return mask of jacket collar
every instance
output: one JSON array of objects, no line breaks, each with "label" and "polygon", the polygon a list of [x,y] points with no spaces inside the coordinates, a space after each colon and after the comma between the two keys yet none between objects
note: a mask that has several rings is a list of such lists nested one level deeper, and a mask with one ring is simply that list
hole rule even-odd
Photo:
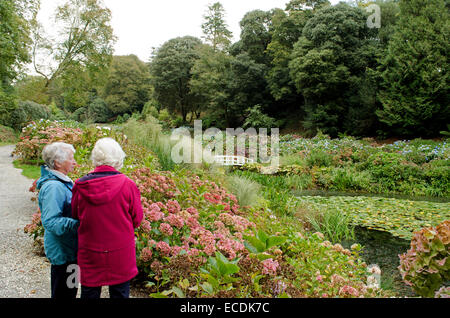
[{"label": "jacket collar", "polygon": [[50,169],[46,166],[44,165],[42,166],[41,167],[41,176],[38,180],[36,184],[37,185],[37,189],[40,189],[45,182],[52,179],[56,179],[59,180],[64,183],[67,184],[73,185],[73,181],[70,178],[63,174],[57,171]]},{"label": "jacket collar", "polygon": [[66,175],[56,170],[50,169],[48,170],[56,177],[65,182],[68,182],[73,183],[73,180]]},{"label": "jacket collar", "polygon": [[118,171],[114,168],[114,167],[106,165],[101,165],[103,166],[97,166],[93,172],[90,173],[108,172],[120,172]]}]

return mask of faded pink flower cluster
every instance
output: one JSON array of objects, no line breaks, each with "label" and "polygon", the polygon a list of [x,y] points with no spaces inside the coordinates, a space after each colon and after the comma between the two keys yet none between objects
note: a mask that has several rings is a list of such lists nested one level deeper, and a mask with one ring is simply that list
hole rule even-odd
[{"label": "faded pink flower cluster", "polygon": [[161,223],[159,227],[159,229],[163,235],[167,236],[171,236],[173,233],[173,229],[170,224],[166,223]]},{"label": "faded pink flower cluster", "polygon": [[[219,251],[229,259],[234,259],[246,251],[243,239],[245,233],[257,226],[245,218],[236,214],[238,208],[237,199],[213,182],[201,180],[197,177],[189,177],[178,181],[189,183],[184,186],[190,185],[189,190],[182,193],[182,201],[158,190],[167,188],[160,183],[165,183],[169,185],[169,190],[181,194],[173,182],[171,178],[150,173],[148,169],[136,170],[132,175],[141,191],[141,199],[145,217],[138,231],[137,235],[139,241],[148,240],[144,247],[151,250],[153,258],[165,262],[161,257],[179,255],[183,250],[193,262],[198,263],[206,262],[205,256],[214,256],[215,252]],[[211,205],[223,205],[223,212],[219,213],[215,221],[202,224],[199,209],[204,209]],[[266,263],[267,273],[276,272],[277,263]],[[184,204],[193,204],[189,207],[181,206]],[[146,249],[143,258],[149,255]]]},{"label": "faded pink flower cluster", "polygon": [[275,259],[275,261],[271,258],[270,258],[263,261],[262,262],[263,268],[262,273],[266,275],[269,275],[274,276],[277,274],[277,270],[279,266],[278,260],[277,262]]},{"label": "faded pink flower cluster", "polygon": [[339,295],[343,297],[354,296],[354,297],[358,297],[359,295],[359,293],[357,289],[351,286],[347,285],[346,285],[342,287],[341,287],[339,291]]},{"label": "faded pink flower cluster", "polygon": [[147,247],[143,248],[140,255],[140,259],[144,262],[150,262],[152,258],[153,254],[151,249]]},{"label": "faded pink flower cluster", "polygon": [[33,214],[31,223],[25,226],[24,228],[24,232],[29,234],[31,235],[41,227],[42,227],[41,220],[41,214],[39,209],[38,208],[38,212]]}]

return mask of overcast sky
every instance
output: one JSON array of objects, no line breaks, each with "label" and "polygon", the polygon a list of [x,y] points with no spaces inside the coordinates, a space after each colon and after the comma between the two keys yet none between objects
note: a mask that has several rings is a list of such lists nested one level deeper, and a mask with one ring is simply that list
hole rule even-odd
[{"label": "overcast sky", "polygon": [[[290,0],[166,0],[162,1],[146,0],[103,0],[105,4],[112,12],[112,19],[111,24],[118,39],[115,46],[115,55],[123,55],[134,54],[144,61],[148,61],[153,47],[159,47],[165,42],[176,37],[190,35],[198,37],[202,36],[201,24],[203,23],[203,16],[206,12],[208,4],[218,1],[223,5],[226,12],[226,21],[234,37],[234,41],[238,41],[240,34],[239,22],[247,12],[257,9],[268,10],[275,8],[285,9],[285,5]],[[57,6],[65,2],[64,0],[41,0],[41,9],[38,18],[47,30],[52,30],[52,17]],[[333,4],[339,2],[338,0],[331,0]]]}]

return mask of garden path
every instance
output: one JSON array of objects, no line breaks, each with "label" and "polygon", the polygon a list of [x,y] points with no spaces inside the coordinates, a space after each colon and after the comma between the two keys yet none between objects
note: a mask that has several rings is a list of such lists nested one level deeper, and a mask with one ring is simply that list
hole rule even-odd
[{"label": "garden path", "polygon": [[45,257],[39,256],[34,252],[33,241],[23,230],[26,224],[30,223],[32,215],[37,209],[37,203],[30,200],[34,194],[28,191],[33,181],[21,175],[21,170],[13,167],[11,153],[14,149],[14,145],[0,146],[0,298],[48,298],[50,294],[50,264]]},{"label": "garden path", "polygon": [[[33,239],[23,232],[24,227],[31,222],[32,215],[37,211],[38,203],[31,200],[35,195],[28,190],[34,181],[22,175],[20,169],[14,168],[11,154],[14,149],[15,145],[0,146],[0,298],[50,298],[50,264],[46,258],[37,254],[33,244]],[[139,287],[132,285],[130,292],[130,298],[145,298],[149,295]],[[109,292],[105,285],[102,289],[101,298],[109,298]],[[78,297],[80,297],[80,289],[78,289]]]}]

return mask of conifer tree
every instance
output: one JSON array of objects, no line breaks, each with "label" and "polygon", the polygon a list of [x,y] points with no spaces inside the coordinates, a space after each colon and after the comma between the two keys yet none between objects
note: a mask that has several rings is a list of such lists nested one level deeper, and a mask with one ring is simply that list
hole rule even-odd
[{"label": "conifer tree", "polygon": [[222,51],[227,49],[231,45],[232,32],[228,30],[228,27],[225,21],[225,11],[220,1],[208,6],[207,14],[204,17],[205,21],[201,26],[204,34],[203,38],[212,45],[214,51],[220,50]]},{"label": "conifer tree", "polygon": [[388,46],[386,54],[382,59],[380,69],[383,82],[379,97],[383,107],[376,112],[380,120],[391,128],[393,133],[399,135],[438,135],[440,130],[444,129],[450,118],[449,82],[450,22],[449,7],[445,0],[403,0],[399,2],[401,12],[396,29]]}]

